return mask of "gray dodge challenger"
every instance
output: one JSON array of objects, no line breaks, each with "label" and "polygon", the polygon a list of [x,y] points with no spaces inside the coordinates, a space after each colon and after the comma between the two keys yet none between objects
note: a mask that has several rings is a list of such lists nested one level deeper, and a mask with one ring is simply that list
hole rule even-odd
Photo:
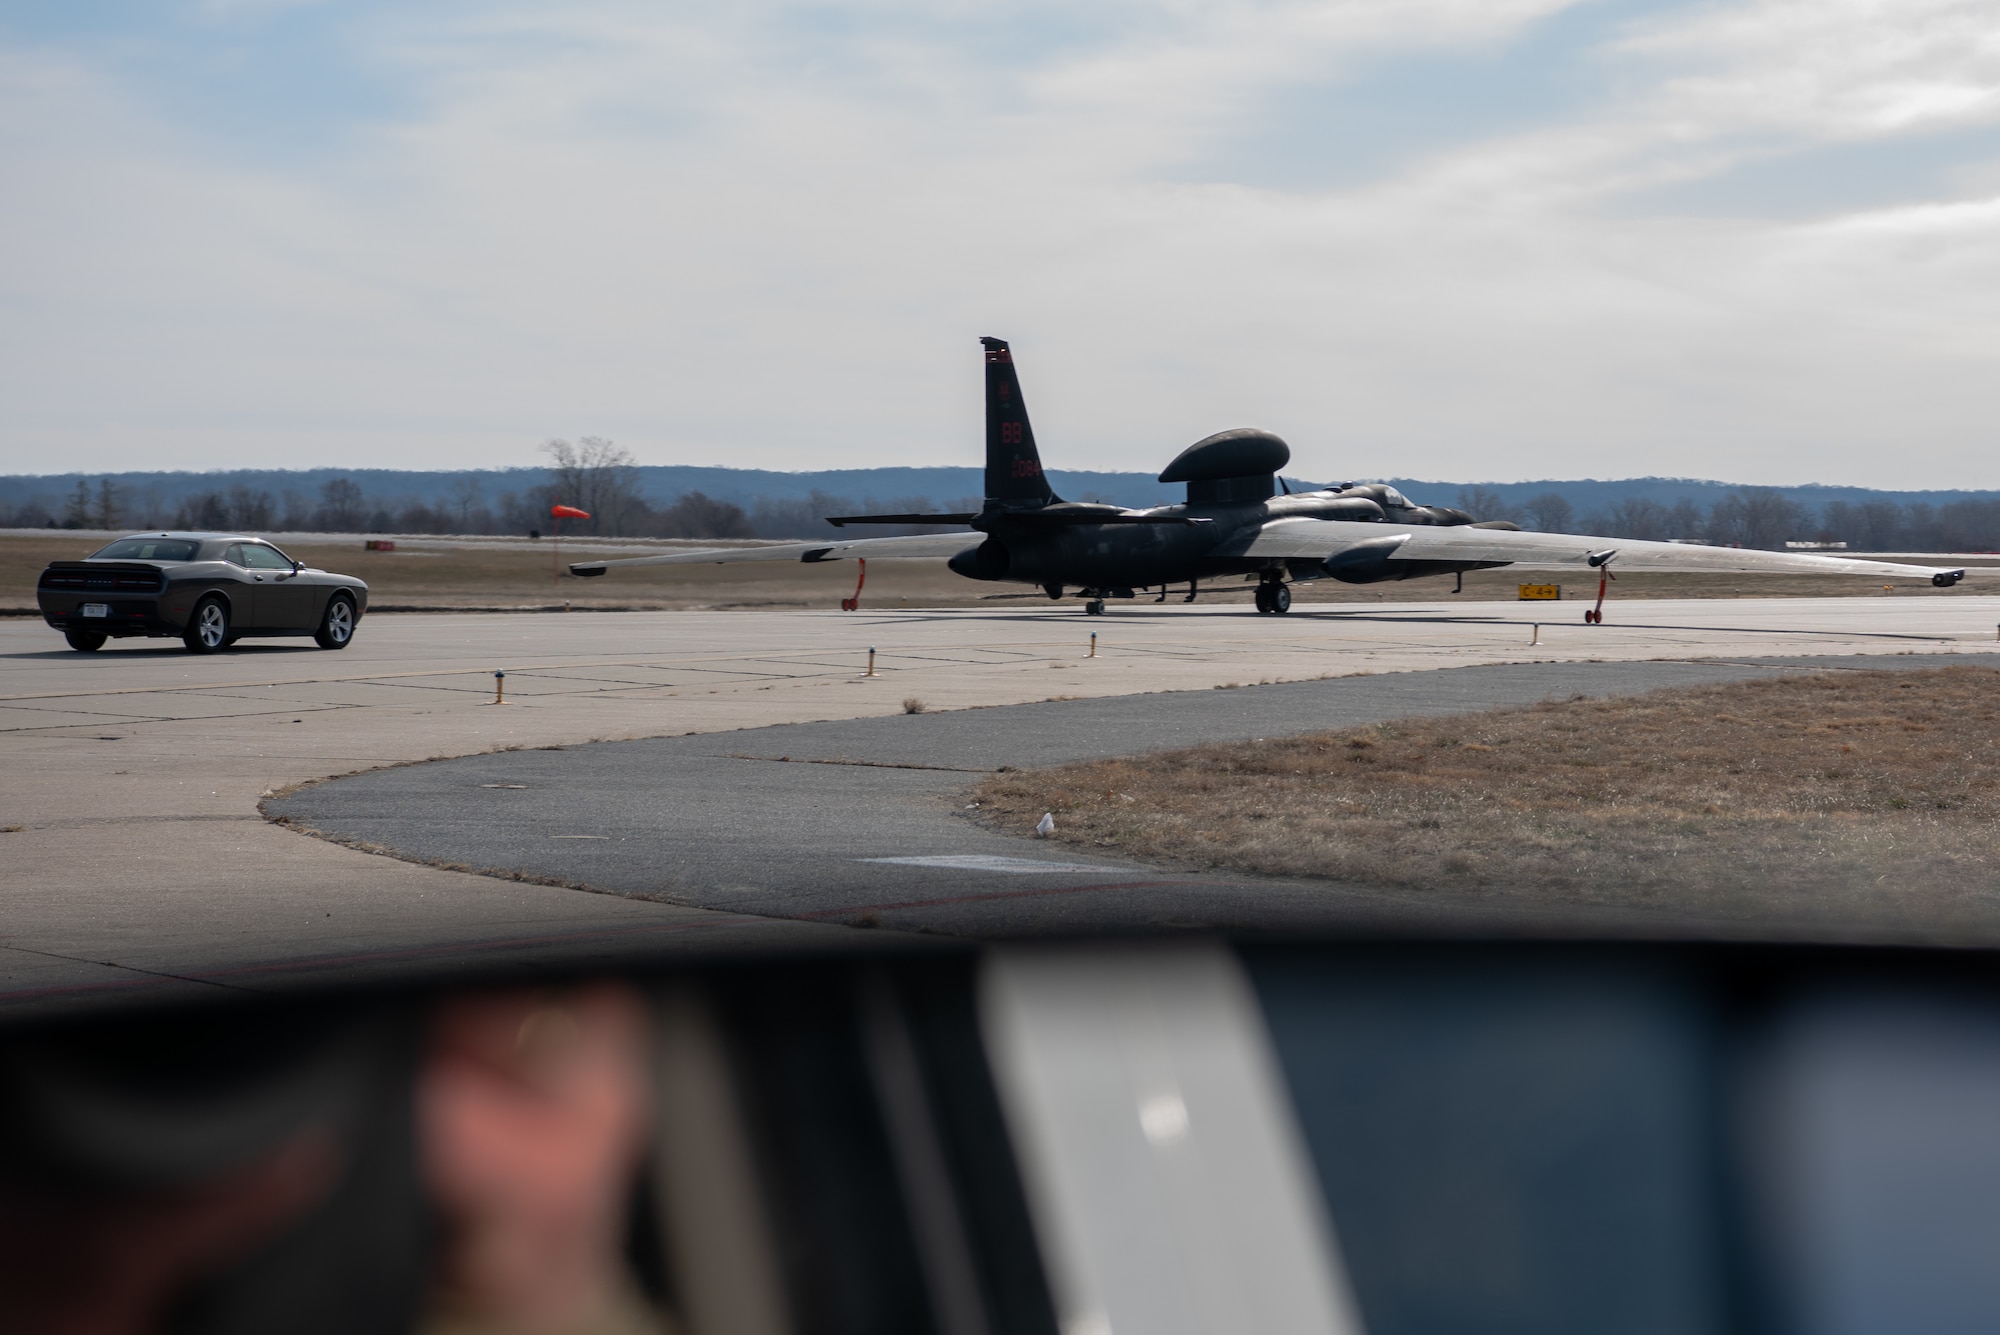
[{"label": "gray dodge challenger", "polygon": [[367,584],[359,579],[305,567],[265,541],[243,535],[207,533],[161,533],[123,537],[82,560],[51,562],[37,585],[39,606],[50,627],[63,631],[71,648],[90,653],[112,637],[179,636],[192,653],[215,653],[245,636],[312,636],[323,649],[343,649],[350,641],[367,604]]}]

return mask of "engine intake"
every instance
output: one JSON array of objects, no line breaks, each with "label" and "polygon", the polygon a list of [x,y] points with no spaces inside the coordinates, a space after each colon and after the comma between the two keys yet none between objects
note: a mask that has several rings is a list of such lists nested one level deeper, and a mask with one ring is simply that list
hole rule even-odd
[{"label": "engine intake", "polygon": [[1006,546],[996,538],[989,538],[976,548],[968,548],[951,557],[947,563],[949,569],[959,575],[976,580],[993,581],[1005,579],[1012,564],[1011,555]]}]

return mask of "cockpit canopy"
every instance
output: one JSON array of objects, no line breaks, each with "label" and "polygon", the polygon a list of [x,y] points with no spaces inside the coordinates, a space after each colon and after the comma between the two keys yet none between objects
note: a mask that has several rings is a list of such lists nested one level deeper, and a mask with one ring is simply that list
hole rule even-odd
[{"label": "cockpit canopy", "polygon": [[1417,508],[1397,489],[1390,485],[1379,483],[1347,484],[1338,489],[1341,494],[1347,496],[1359,496],[1374,500],[1385,510],[1407,510]]}]

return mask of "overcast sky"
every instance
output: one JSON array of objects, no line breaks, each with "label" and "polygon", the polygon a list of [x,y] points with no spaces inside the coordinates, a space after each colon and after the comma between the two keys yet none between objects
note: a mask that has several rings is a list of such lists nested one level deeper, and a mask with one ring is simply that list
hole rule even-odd
[{"label": "overcast sky", "polygon": [[448,0],[0,0],[0,472],[323,465],[441,467],[529,464],[547,436],[609,435],[647,462],[807,468],[979,462],[979,334],[1010,338],[1049,465],[1150,471],[1209,431],[1256,424],[1286,436],[1302,476],[1402,475],[1460,480],[1670,474],[1739,481],[2000,487],[2000,0],[1744,0],[1715,4],[1540,0],[901,0],[515,4]]}]

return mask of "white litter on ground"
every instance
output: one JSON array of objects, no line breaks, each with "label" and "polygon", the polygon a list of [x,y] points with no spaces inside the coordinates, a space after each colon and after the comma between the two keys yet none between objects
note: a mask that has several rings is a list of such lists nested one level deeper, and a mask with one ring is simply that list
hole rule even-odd
[{"label": "white litter on ground", "polygon": [[1011,874],[1033,874],[1127,872],[1129,868],[1099,864],[1085,864],[1054,862],[998,855],[934,855],[857,859],[857,862]]}]

